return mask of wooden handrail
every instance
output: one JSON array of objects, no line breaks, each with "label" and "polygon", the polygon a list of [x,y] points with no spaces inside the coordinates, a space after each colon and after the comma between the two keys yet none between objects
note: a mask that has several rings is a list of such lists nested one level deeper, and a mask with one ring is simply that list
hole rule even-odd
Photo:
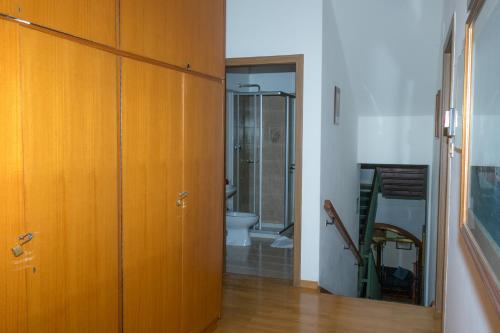
[{"label": "wooden handrail", "polygon": [[382,223],[375,223],[374,225],[374,229],[393,232],[394,233],[399,234],[409,239],[414,243],[416,247],[421,248],[422,246],[422,241],[418,239],[418,238],[408,231],[404,229],[394,225]]},{"label": "wooden handrail", "polygon": [[358,265],[363,266],[363,260],[358,249],[350,236],[347,230],[342,222],[331,201],[326,199],[324,203],[324,208],[329,217],[330,217],[337,228],[340,234],[357,260]]}]

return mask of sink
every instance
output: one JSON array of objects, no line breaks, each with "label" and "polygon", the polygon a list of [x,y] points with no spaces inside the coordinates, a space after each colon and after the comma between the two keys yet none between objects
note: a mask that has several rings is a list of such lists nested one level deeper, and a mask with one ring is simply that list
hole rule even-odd
[{"label": "sink", "polygon": [[233,196],[236,192],[237,191],[235,186],[233,185],[226,185],[225,187],[226,199],[228,199]]}]

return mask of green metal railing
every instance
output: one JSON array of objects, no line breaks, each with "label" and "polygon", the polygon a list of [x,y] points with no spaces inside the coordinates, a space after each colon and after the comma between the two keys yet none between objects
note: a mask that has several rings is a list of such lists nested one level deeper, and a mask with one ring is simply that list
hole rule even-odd
[{"label": "green metal railing", "polygon": [[381,299],[381,287],[380,280],[373,255],[372,248],[371,248],[378,203],[378,195],[381,190],[381,181],[380,174],[376,168],[373,179],[371,195],[364,238],[364,242],[361,247],[361,255],[365,265],[359,266],[358,277],[358,296],[364,298]]}]

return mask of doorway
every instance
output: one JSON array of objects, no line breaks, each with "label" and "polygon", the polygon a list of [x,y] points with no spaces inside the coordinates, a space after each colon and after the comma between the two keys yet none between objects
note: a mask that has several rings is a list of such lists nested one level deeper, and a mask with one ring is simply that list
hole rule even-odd
[{"label": "doorway", "polygon": [[[300,260],[302,121],[303,56],[299,55],[226,59],[226,157],[225,161],[226,187],[225,272],[286,279],[292,281],[294,285],[300,285]],[[244,226],[243,230],[235,230],[234,225],[238,228]]]}]

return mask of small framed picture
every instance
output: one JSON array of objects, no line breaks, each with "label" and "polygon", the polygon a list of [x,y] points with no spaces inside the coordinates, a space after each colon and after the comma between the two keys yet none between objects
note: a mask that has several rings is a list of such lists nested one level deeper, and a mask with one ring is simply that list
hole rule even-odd
[{"label": "small framed picture", "polygon": [[440,136],[441,116],[440,118],[441,104],[441,90],[439,90],[435,98],[435,134],[434,132],[435,138],[439,138]]},{"label": "small framed picture", "polygon": [[340,123],[340,111],[341,103],[340,105],[341,92],[340,88],[337,86],[335,86],[334,91],[334,106],[333,115],[334,125],[339,125]]}]

